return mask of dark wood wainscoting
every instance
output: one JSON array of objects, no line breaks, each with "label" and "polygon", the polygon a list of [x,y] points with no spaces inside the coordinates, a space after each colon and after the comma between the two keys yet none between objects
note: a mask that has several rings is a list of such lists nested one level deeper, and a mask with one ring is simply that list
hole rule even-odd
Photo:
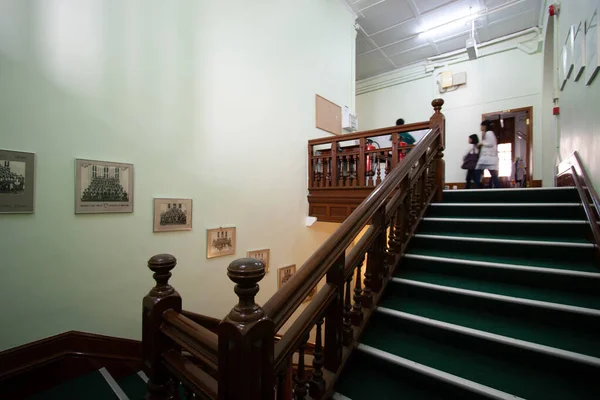
[{"label": "dark wood wainscoting", "polygon": [[142,347],[140,341],[119,338],[74,331],[64,333],[1,352],[0,353],[0,399],[21,399],[69,380],[86,373],[105,367],[115,379],[130,375],[142,369]]}]

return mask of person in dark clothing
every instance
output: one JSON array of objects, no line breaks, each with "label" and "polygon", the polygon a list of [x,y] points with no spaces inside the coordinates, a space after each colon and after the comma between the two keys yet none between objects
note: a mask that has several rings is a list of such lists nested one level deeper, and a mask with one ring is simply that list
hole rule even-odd
[{"label": "person in dark clothing", "polygon": [[[478,189],[480,185],[480,173],[482,172],[476,169],[477,162],[475,158],[475,163],[472,163],[472,169],[470,166],[467,170],[466,180],[466,184],[465,188],[470,190],[472,181],[474,184],[474,188]],[[479,139],[476,134],[470,135],[468,140],[471,147],[466,155],[464,156],[463,160],[466,164],[468,158],[474,158],[473,154],[478,157],[479,153],[479,146],[478,148]]]}]

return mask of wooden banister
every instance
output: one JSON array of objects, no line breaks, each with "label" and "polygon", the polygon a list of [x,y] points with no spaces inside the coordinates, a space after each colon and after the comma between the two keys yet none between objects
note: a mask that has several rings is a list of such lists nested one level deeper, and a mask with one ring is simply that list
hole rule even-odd
[{"label": "wooden banister", "polygon": [[334,142],[341,142],[358,139],[372,137],[387,135],[395,133],[410,132],[429,129],[430,127],[429,121],[425,121],[397,126],[393,126],[365,131],[333,137],[327,137],[308,140],[308,144],[313,145],[326,144]]},{"label": "wooden banister", "polygon": [[[264,263],[253,259],[238,259],[229,264],[227,274],[234,284],[239,302],[222,321],[181,310],[181,296],[167,283],[177,262],[172,255],[158,255],[150,259],[148,266],[154,273],[156,285],[144,299],[143,332],[144,370],[149,375],[147,400],[171,400],[176,398],[174,389],[179,383],[196,398],[230,400],[259,400],[276,398],[282,400],[320,399],[329,398],[338,377],[402,256],[406,247],[429,203],[442,194],[444,182],[444,118],[440,111],[444,100],[437,99],[432,102],[434,112],[431,121],[358,133],[333,139],[314,139],[311,144],[333,143],[331,155],[309,155],[309,181],[322,188],[339,189],[370,183],[372,190],[358,207],[285,284],[261,307],[255,301],[259,283],[265,275]],[[424,137],[406,153],[390,155],[399,151],[399,143],[393,134],[391,148],[373,150],[364,146],[368,137],[428,129]],[[323,279],[325,283],[280,338],[275,335]],[[338,142],[358,139],[361,145],[351,152],[337,151]],[[365,175],[365,155],[379,163],[371,175]],[[306,364],[307,349],[312,349],[312,367]],[[364,234],[348,252],[350,246],[367,226]],[[308,342],[312,331],[315,336],[314,346]]]},{"label": "wooden banister", "polygon": [[218,356],[218,336],[214,333],[194,322],[180,313],[173,310],[168,310],[163,315],[164,323],[160,330],[168,337],[191,354],[205,363],[210,368],[215,371],[217,370]]}]

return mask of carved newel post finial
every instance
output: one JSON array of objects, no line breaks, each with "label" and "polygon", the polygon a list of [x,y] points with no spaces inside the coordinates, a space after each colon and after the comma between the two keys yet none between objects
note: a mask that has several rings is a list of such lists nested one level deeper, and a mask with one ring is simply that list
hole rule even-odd
[{"label": "carved newel post finial", "polygon": [[176,258],[172,255],[168,254],[159,254],[150,258],[148,262],[148,268],[154,272],[153,277],[156,282],[155,287],[151,289],[149,295],[155,297],[164,297],[174,293],[174,289],[168,282],[173,273],[169,272],[176,266],[177,262]]},{"label": "carved newel post finial", "polygon": [[445,101],[441,98],[436,98],[438,99],[434,99],[431,104],[433,106],[435,113],[440,113],[443,105],[444,105]]},{"label": "carved newel post finial", "polygon": [[237,284],[234,289],[239,298],[239,302],[231,311],[228,316],[230,320],[245,323],[259,320],[264,316],[264,312],[260,306],[255,303],[255,297],[259,290],[258,282],[265,276],[265,267],[264,263],[256,259],[248,258],[242,258],[232,262],[227,269],[230,280]]}]

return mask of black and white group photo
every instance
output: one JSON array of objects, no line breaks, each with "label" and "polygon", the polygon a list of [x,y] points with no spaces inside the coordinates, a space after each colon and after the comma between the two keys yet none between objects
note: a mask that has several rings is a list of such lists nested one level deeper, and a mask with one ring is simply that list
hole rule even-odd
[{"label": "black and white group photo", "polygon": [[0,194],[24,194],[25,189],[26,162],[3,160],[0,159]]},{"label": "black and white group photo", "polygon": [[154,232],[185,230],[191,230],[192,222],[192,199],[159,198],[154,198]]},{"label": "black and white group photo", "polygon": [[219,228],[215,229],[209,229],[207,234],[208,238],[207,243],[207,258],[209,258],[235,254],[236,246],[236,228]]},{"label": "black and white group photo", "polygon": [[76,213],[83,213],[133,212],[133,165],[120,163],[76,159]]}]

